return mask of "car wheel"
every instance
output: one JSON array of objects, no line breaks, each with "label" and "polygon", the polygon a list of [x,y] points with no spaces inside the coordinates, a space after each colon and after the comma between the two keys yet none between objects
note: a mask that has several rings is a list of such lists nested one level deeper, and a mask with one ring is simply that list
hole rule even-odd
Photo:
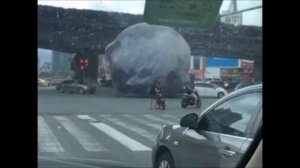
[{"label": "car wheel", "polygon": [[58,92],[60,93],[64,93],[64,89],[62,88],[58,88]]},{"label": "car wheel", "polygon": [[84,89],[80,88],[79,87],[78,92],[79,94],[83,94],[84,93]]},{"label": "car wheel", "polygon": [[170,153],[168,152],[164,152],[166,153],[161,154],[157,161],[155,165],[155,168],[175,168],[173,159]]},{"label": "car wheel", "polygon": [[217,97],[220,98],[224,96],[224,93],[220,92],[221,93],[218,93]]}]

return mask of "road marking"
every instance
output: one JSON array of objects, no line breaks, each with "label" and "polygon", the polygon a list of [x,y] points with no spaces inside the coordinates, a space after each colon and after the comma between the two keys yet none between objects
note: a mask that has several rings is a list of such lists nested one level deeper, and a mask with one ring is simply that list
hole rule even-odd
[{"label": "road marking", "polygon": [[148,147],[138,142],[113,128],[103,123],[91,123],[94,127],[98,129],[109,136],[125,146],[126,147],[133,151],[150,151],[152,150]]},{"label": "road marking", "polygon": [[52,162],[56,162],[63,163],[69,165],[73,165],[77,167],[92,168],[98,168],[98,165],[97,167],[95,166],[84,164],[84,161],[82,165],[82,163],[78,163],[69,161],[68,162],[66,158],[66,161],[58,159],[52,158],[43,157],[39,157],[38,159],[42,159],[47,160]]},{"label": "road marking", "polygon": [[97,120],[93,118],[88,115],[77,115],[77,117],[84,120],[88,120],[93,122]]},{"label": "road marking", "polygon": [[178,123],[166,120],[163,119],[158,117],[147,114],[144,114],[143,116],[148,118],[154,121],[159,121],[165,124],[168,124],[173,125],[178,124]]},{"label": "road marking", "polygon": [[51,130],[48,126],[44,119],[40,116],[38,116],[38,141],[41,153],[42,152],[53,152],[57,153],[61,152],[65,152],[65,151],[61,145],[58,141],[55,136]]},{"label": "road marking", "polygon": [[96,152],[107,151],[109,150],[104,147],[95,139],[88,134],[83,131],[70,120],[67,118],[63,116],[55,116],[54,118],[58,120],[64,127],[69,132],[73,135],[82,146],[84,149],[90,152]]},{"label": "road marking", "polygon": [[121,126],[126,129],[130,130],[148,139],[154,142],[155,138],[155,134],[154,134],[143,129],[131,124],[127,123],[124,122],[119,119],[115,118],[114,118],[111,116],[106,116],[105,119],[113,123]]},{"label": "road marking", "polygon": [[148,127],[155,128],[153,129],[159,130],[161,129],[163,124],[149,123],[149,120],[147,120],[140,118],[136,118],[136,116],[132,115],[131,115],[123,114],[125,115],[121,115],[129,119],[130,120],[132,120],[144,125],[147,125]]},{"label": "road marking", "polygon": [[[180,119],[168,114],[164,114],[161,116],[163,116],[170,119],[177,121],[176,122],[180,121]],[[178,124],[178,123],[177,122],[177,124]]]}]

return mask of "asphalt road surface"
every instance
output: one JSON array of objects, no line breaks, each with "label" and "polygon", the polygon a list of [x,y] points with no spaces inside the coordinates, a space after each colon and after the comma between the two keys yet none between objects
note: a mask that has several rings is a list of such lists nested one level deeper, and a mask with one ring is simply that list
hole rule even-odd
[{"label": "asphalt road surface", "polygon": [[[126,97],[118,94],[109,88],[102,88],[98,89],[96,94],[61,94],[55,91],[54,87],[46,87],[44,88],[38,88],[38,154],[39,158],[48,159],[56,159],[60,160],[66,158],[69,160],[76,160],[80,167],[86,167],[81,163],[103,161],[109,165],[115,162],[130,167],[151,167],[151,152],[156,136],[158,132],[164,124],[179,124],[181,117],[189,113],[196,113],[200,114],[204,109],[217,100],[214,98],[202,98],[202,105],[201,109],[191,108],[182,109],[180,105],[180,98],[168,98],[166,101],[166,110],[151,110],[149,98]],[[43,166],[46,166],[47,162],[43,162]]]}]

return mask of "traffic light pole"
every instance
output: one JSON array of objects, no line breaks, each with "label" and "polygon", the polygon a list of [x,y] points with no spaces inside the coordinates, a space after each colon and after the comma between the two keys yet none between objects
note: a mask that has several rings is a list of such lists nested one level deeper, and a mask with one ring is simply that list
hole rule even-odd
[{"label": "traffic light pole", "polygon": [[84,75],[85,69],[83,69],[82,72],[82,83],[84,83]]}]

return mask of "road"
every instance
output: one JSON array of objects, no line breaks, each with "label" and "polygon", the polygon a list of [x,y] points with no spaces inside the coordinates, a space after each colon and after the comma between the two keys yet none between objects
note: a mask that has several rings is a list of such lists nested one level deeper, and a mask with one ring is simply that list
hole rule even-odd
[{"label": "road", "polygon": [[61,94],[56,92],[54,88],[50,87],[46,88],[38,88],[38,151],[39,157],[59,158],[75,158],[76,161],[79,158],[110,160],[119,162],[130,167],[151,167],[151,148],[153,147],[156,136],[158,132],[164,124],[178,124],[181,117],[189,113],[196,113],[200,114],[204,109],[217,100],[213,98],[202,98],[202,105],[201,109],[193,108],[182,109],[180,105],[180,98],[168,98],[166,110],[150,110],[150,100],[147,98],[127,97],[119,95],[109,88],[104,88],[98,89],[96,94],[91,95],[87,94],[82,95],[76,94]]}]

